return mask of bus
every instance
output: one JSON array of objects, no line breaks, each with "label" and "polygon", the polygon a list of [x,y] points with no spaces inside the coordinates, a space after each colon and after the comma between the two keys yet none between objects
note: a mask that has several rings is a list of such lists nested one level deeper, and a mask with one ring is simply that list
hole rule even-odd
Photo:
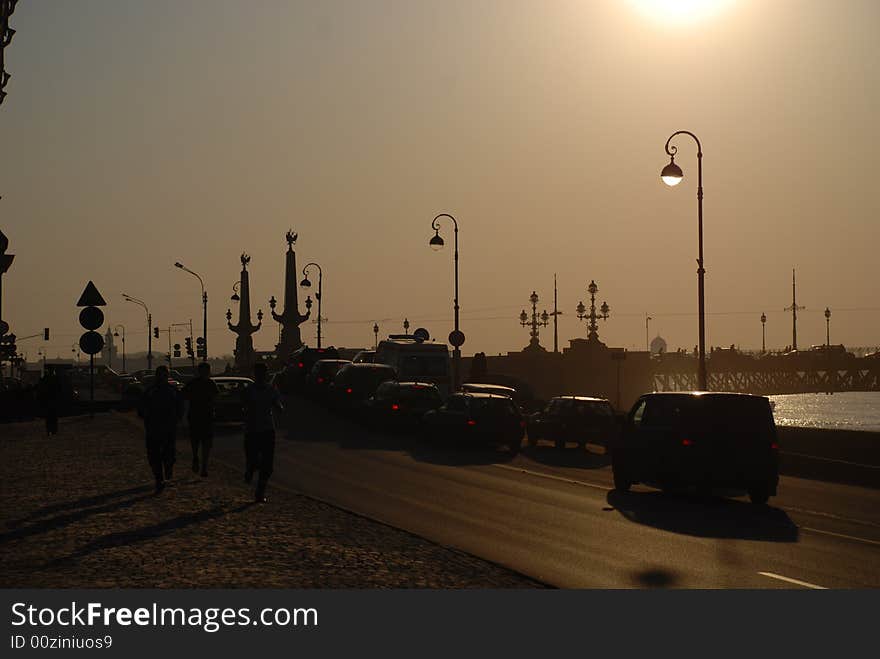
[{"label": "bus", "polygon": [[413,381],[425,382],[435,384],[444,396],[449,394],[451,385],[449,349],[447,345],[420,340],[410,335],[393,335],[378,344],[373,362],[391,365],[397,372],[398,380],[402,382]]}]

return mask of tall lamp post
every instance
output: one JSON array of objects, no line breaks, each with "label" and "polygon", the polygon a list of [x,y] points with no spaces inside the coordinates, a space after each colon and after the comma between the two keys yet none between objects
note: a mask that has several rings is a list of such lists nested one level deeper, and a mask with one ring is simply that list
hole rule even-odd
[{"label": "tall lamp post", "polygon": [[429,246],[435,251],[442,249],[445,243],[439,233],[440,227],[439,219],[447,218],[452,221],[454,228],[454,330],[449,336],[449,341],[453,348],[452,373],[452,390],[457,391],[459,387],[461,356],[460,346],[465,342],[465,335],[460,331],[459,320],[459,263],[458,240],[458,225],[456,219],[448,213],[441,213],[434,217],[431,224],[435,234],[429,241]]},{"label": "tall lamp post", "polygon": [[588,291],[590,295],[590,311],[586,314],[586,308],[581,300],[576,309],[577,316],[579,320],[589,319],[588,328],[588,340],[593,341],[598,341],[598,319],[607,320],[611,309],[604,300],[597,314],[595,303],[595,296],[599,289],[595,281],[591,281],[588,287]]},{"label": "tall lamp post", "polygon": [[646,351],[650,353],[649,327],[649,322],[653,319],[646,312],[645,319],[646,341]]},{"label": "tall lamp post", "polygon": [[665,145],[665,149],[672,161],[661,170],[661,178],[668,186],[674,186],[681,182],[683,175],[681,168],[673,161],[678,148],[670,143],[677,135],[689,135],[695,142],[697,147],[698,177],[697,195],[698,205],[698,257],[697,262],[698,288],[699,355],[698,378],[698,390],[707,390],[707,376],[705,346],[705,307],[704,278],[705,272],[703,254],[703,198],[702,175],[702,152],[700,140],[692,133],[688,131],[677,131],[670,136]]},{"label": "tall lamp post", "polygon": [[767,317],[763,312],[760,318],[762,325],[762,354],[766,352],[766,331],[765,333]]},{"label": "tall lamp post", "polygon": [[830,324],[831,312],[830,308],[826,307],[824,314],[826,321],[826,347],[830,347]]},{"label": "tall lamp post", "polygon": [[374,350],[378,348],[378,339],[379,327],[377,323],[374,323],[373,330],[375,340],[374,345]]},{"label": "tall lamp post", "polygon": [[175,267],[191,274],[199,280],[202,293],[203,317],[204,358],[207,362],[208,355],[207,332],[207,295],[203,281],[200,275],[189,269],[179,262],[175,262]]},{"label": "tall lamp post", "polygon": [[322,271],[321,265],[311,262],[304,266],[303,271],[304,279],[299,283],[302,288],[307,289],[311,287],[311,282],[308,278],[307,269],[313,265],[318,271],[319,276],[318,281],[318,288],[315,294],[315,298],[318,304],[317,333],[317,346],[320,350],[322,346]]},{"label": "tall lamp post", "polygon": [[114,330],[113,337],[120,337],[119,330],[121,327],[122,331],[121,337],[122,345],[122,372],[127,374],[126,365],[126,359],[125,336],[125,327],[122,325],[118,325]]},{"label": "tall lamp post", "polygon": [[152,318],[147,305],[141,300],[123,293],[122,295],[125,301],[135,303],[143,307],[147,315],[148,333],[148,347],[147,360],[148,370],[152,370],[153,357],[152,352],[152,339],[153,335]]},{"label": "tall lamp post", "polygon": [[525,310],[522,311],[519,317],[520,324],[524,327],[530,327],[530,348],[539,348],[539,327],[546,327],[549,323],[550,315],[545,309],[542,314],[537,314],[537,304],[539,300],[537,293],[533,291],[529,298],[532,307],[531,316],[531,321]]}]

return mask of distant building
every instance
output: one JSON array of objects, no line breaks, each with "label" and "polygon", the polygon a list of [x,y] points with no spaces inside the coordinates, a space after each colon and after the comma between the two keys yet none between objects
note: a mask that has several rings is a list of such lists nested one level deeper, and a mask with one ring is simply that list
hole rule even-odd
[{"label": "distant building", "polygon": [[652,355],[656,355],[665,354],[667,351],[667,343],[661,336],[657,335],[650,343],[650,351]]}]

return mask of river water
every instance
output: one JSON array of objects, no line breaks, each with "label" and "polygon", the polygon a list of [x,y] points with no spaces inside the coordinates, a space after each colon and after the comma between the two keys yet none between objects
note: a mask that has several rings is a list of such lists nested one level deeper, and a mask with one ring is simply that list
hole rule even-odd
[{"label": "river water", "polygon": [[773,395],[768,397],[775,403],[774,417],[777,425],[880,432],[880,392],[846,392],[831,394],[805,394]]}]

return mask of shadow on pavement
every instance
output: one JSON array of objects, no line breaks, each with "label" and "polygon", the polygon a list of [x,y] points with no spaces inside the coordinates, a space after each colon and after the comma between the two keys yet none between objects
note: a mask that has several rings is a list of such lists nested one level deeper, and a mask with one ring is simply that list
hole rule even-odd
[{"label": "shadow on pavement", "polygon": [[602,454],[593,452],[588,449],[567,448],[563,449],[556,449],[555,447],[538,445],[533,447],[524,447],[521,452],[534,461],[546,465],[558,467],[566,467],[586,469],[601,469],[611,464],[610,453]]},{"label": "shadow on pavement", "polygon": [[797,542],[799,535],[798,528],[783,510],[770,506],[758,506],[745,502],[717,497],[709,498],[660,492],[633,492],[623,493],[612,489],[607,496],[608,503],[629,521],[681,534],[712,538],[725,538],[779,542]]},{"label": "shadow on pavement", "polygon": [[92,541],[73,553],[50,562],[49,566],[78,559],[96,551],[130,545],[140,542],[157,538],[194,524],[198,524],[218,517],[243,511],[256,504],[249,502],[232,509],[227,510],[220,506],[179,516],[160,523],[133,530],[107,534]]},{"label": "shadow on pavement", "polygon": [[515,455],[505,448],[495,448],[484,445],[451,440],[423,440],[413,443],[410,449],[410,455],[417,461],[431,464],[453,466],[480,465],[508,462],[514,459]]},{"label": "shadow on pavement", "polygon": [[664,568],[649,568],[632,574],[632,580],[635,585],[644,588],[670,588],[675,586],[678,580],[674,572]]},{"label": "shadow on pavement", "polygon": [[111,500],[131,495],[152,492],[153,485],[142,485],[113,492],[87,497],[72,501],[68,501],[45,506],[21,518],[6,522],[6,526],[11,529],[17,528],[26,522],[54,513],[79,508],[86,508],[107,502]]}]

